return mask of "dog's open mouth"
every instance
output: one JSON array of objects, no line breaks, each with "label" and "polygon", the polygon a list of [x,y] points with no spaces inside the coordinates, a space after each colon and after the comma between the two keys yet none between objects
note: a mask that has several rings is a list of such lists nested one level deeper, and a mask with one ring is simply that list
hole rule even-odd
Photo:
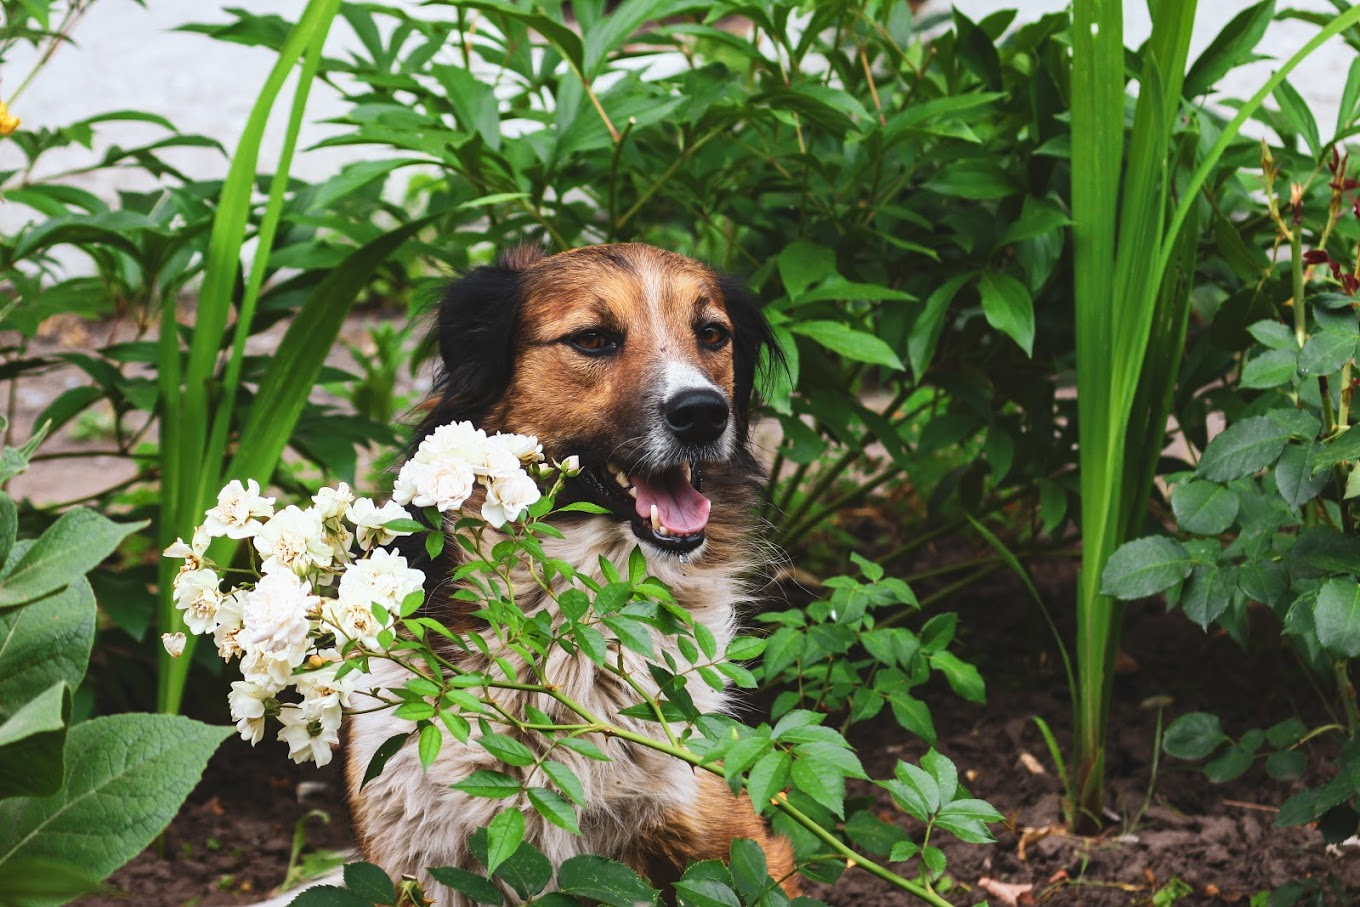
[{"label": "dog's open mouth", "polygon": [[596,493],[597,503],[610,509],[616,518],[629,521],[636,536],[662,550],[677,554],[688,554],[703,544],[711,506],[710,500],[702,494],[702,470],[699,462],[684,462],[661,471],[629,470],[617,464],[609,463],[603,469],[589,468],[580,475]]}]

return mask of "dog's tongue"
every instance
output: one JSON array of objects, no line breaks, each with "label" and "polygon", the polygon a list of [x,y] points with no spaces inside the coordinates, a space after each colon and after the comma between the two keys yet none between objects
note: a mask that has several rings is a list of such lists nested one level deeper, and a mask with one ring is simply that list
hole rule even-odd
[{"label": "dog's tongue", "polygon": [[703,530],[707,524],[711,502],[696,490],[679,469],[672,469],[663,474],[654,476],[631,476],[630,480],[637,492],[636,503],[636,512],[645,521],[649,521],[652,504],[657,506],[659,522],[673,534],[690,535]]}]

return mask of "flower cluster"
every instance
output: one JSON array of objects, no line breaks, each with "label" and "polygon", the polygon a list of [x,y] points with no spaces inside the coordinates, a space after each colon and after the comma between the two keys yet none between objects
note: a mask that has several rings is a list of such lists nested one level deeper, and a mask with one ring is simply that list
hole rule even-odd
[{"label": "flower cluster", "polygon": [[541,446],[535,437],[512,434],[487,435],[466,421],[439,427],[423,440],[413,458],[404,465],[395,483],[393,497],[396,502],[422,508],[435,507],[441,512],[461,508],[472,495],[478,482],[485,487],[485,497],[481,509],[482,518],[491,526],[498,528],[507,522],[518,520],[540,497],[539,487],[524,469],[544,460]]},{"label": "flower cluster", "polygon": [[[189,543],[177,539],[163,554],[185,561],[173,583],[174,600],[190,633],[212,636],[220,657],[229,662],[238,658],[242,679],[232,683],[228,703],[239,734],[254,745],[264,736],[267,717],[282,724],[278,734],[294,760],[327,764],[338,741],[341,720],[361,682],[360,656],[386,648],[396,621],[420,600],[425,577],[402,556],[382,547],[421,528],[402,504],[445,512],[463,507],[480,483],[486,490],[480,513],[496,529],[521,518],[540,497],[539,488],[524,467],[538,468],[544,457],[535,437],[505,434],[489,436],[466,422],[441,427],[427,438],[397,477],[394,501],[383,504],[358,496],[344,483],[320,489],[306,508],[290,505],[276,510],[274,498],[263,496],[256,480],[233,481],[223,488]],[[223,592],[219,567],[206,557],[211,540],[222,537],[249,542],[258,578]],[[163,635],[166,650],[178,658],[186,642],[183,632]],[[283,699],[290,686],[301,699]]]}]

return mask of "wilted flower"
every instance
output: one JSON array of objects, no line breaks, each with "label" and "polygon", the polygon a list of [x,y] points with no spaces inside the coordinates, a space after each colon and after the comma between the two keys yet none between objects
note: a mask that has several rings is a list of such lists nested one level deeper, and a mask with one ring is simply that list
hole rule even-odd
[{"label": "wilted flower", "polygon": [[540,499],[541,493],[536,483],[523,472],[509,477],[494,480],[488,484],[486,498],[481,511],[483,519],[494,528],[499,528],[509,521],[517,520],[529,507]]},{"label": "wilted flower", "polygon": [[238,636],[244,625],[243,615],[245,598],[249,593],[238,589],[224,595],[221,599],[215,616],[213,636],[220,657],[227,661],[236,656],[244,653],[244,648],[238,643]]},{"label": "wilted flower", "polygon": [[399,536],[411,535],[411,530],[393,530],[385,527],[385,523],[400,519],[410,519],[411,515],[394,501],[390,501],[379,507],[370,498],[359,498],[348,507],[347,518],[356,526],[356,535],[360,548],[367,550],[379,545],[387,545]]},{"label": "wilted flower", "polygon": [[214,570],[203,568],[198,570],[183,571],[176,576],[173,585],[173,593],[177,608],[183,611],[185,624],[192,633],[201,634],[213,631],[215,619],[222,596],[219,587],[220,580]]},{"label": "wilted flower", "polygon": [[264,559],[261,568],[265,574],[286,569],[302,577],[316,568],[329,566],[334,559],[334,550],[328,538],[320,514],[313,508],[303,509],[290,505],[271,518],[254,538],[254,546]]},{"label": "wilted flower", "polygon": [[162,643],[165,649],[172,658],[179,658],[183,654],[186,643],[186,635],[182,632],[162,633]]}]

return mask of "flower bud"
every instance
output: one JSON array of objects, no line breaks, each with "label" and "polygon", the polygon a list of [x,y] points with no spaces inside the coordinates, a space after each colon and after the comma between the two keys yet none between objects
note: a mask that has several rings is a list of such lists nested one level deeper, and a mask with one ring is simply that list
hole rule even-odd
[{"label": "flower bud", "polygon": [[568,477],[574,477],[580,474],[581,470],[580,459],[578,455],[572,455],[563,460],[559,465],[563,474]]}]

